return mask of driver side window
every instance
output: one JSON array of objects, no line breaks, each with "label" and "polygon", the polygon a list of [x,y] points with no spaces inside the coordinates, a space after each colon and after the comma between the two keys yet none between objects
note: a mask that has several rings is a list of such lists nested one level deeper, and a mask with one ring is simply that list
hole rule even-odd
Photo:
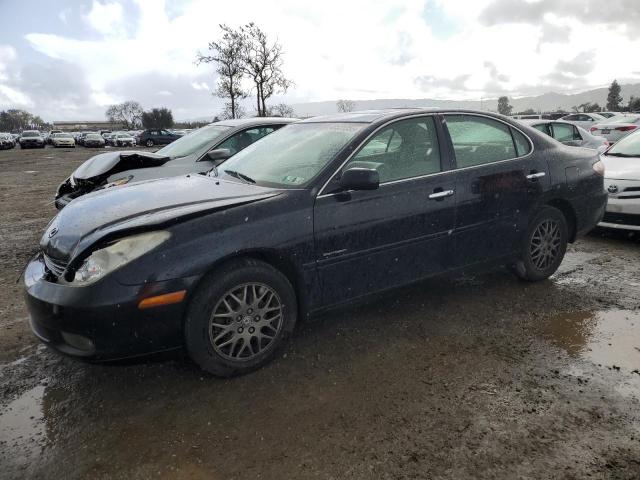
[{"label": "driver side window", "polygon": [[374,169],[378,171],[381,183],[421,176],[441,172],[440,154],[435,125],[433,117],[419,117],[396,122],[380,131],[372,137],[368,141],[343,169],[357,167]]}]

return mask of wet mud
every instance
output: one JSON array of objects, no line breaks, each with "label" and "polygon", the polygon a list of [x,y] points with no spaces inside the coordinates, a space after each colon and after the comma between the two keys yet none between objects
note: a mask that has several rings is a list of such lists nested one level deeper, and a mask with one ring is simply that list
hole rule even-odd
[{"label": "wet mud", "polygon": [[0,152],[2,207],[0,321],[0,478],[141,479],[347,478],[524,479],[640,478],[640,239],[630,234],[594,232],[571,246],[560,270],[548,281],[535,284],[520,283],[504,269],[431,279],[322,316],[302,325],[277,359],[266,368],[244,377],[221,381],[202,373],[180,353],[119,364],[93,365],[65,358],[41,346],[29,331],[17,278],[54,211],[50,201],[55,188],[91,151],[40,150]]}]

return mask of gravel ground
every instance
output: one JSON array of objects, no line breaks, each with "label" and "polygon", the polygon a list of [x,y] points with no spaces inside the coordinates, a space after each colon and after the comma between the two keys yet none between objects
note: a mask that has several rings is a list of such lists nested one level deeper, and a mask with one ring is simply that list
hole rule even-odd
[{"label": "gravel ground", "polygon": [[95,150],[38,150],[0,152],[0,193],[2,200],[0,239],[0,432],[0,478],[137,479],[345,478],[526,479],[640,479],[640,241],[636,235],[595,233],[573,244],[558,274],[540,284],[523,284],[503,270],[434,279],[379,296],[371,301],[332,312],[302,325],[280,357],[268,367],[244,377],[223,381],[206,376],[180,354],[111,365],[91,365],[56,355],[40,345],[28,329],[19,276],[54,211],[51,201],[56,185]]}]

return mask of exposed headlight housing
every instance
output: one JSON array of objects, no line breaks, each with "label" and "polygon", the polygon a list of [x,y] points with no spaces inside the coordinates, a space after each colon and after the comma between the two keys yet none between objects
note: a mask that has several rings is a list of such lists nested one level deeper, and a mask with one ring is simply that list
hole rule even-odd
[{"label": "exposed headlight housing", "polygon": [[130,262],[135,259],[149,252],[164,242],[170,237],[170,233],[166,231],[158,231],[135,235],[118,240],[106,247],[95,251],[90,255],[76,271],[73,280],[66,283],[72,286],[85,286],[96,282],[105,276]]},{"label": "exposed headlight housing", "polygon": [[122,177],[115,180],[105,185],[105,188],[108,188],[123,185],[129,182],[133,179],[133,175],[129,175],[129,176]]}]

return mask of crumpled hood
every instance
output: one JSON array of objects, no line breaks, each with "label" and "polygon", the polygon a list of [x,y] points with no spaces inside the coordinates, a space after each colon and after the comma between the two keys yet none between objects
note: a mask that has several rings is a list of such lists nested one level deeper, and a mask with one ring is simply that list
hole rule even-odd
[{"label": "crumpled hood", "polygon": [[68,261],[104,237],[117,235],[119,231],[164,224],[170,222],[257,201],[279,195],[280,190],[248,184],[243,184],[200,175],[189,175],[148,181],[96,191],[74,201],[58,213],[48,226],[40,242],[42,251],[53,258]]},{"label": "crumpled hood", "polygon": [[164,164],[171,158],[169,157],[150,152],[130,151],[113,151],[99,154],[88,159],[75,170],[72,174],[72,178],[83,180],[92,178],[113,171],[117,165],[123,163],[123,167],[118,170],[123,171],[133,168],[137,168],[157,166]]},{"label": "crumpled hood", "polygon": [[600,156],[605,166],[605,178],[609,179],[626,180],[640,180],[640,157],[629,157],[629,158],[604,155]]}]

